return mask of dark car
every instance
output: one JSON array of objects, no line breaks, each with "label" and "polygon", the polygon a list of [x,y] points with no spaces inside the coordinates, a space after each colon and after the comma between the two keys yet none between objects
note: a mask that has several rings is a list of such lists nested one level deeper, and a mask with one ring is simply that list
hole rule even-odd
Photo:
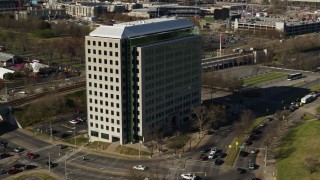
[{"label": "dark car", "polygon": [[9,169],[7,172],[7,174],[10,174],[11,175],[19,173],[23,171],[24,170],[22,170],[18,168],[11,168],[13,169]]},{"label": "dark car", "polygon": [[267,119],[266,117],[266,120],[271,122],[272,120],[273,122],[273,118],[272,117],[268,117]]},{"label": "dark car", "polygon": [[67,145],[62,144],[58,144],[57,147],[59,149],[64,149],[68,147]]},{"label": "dark car", "polygon": [[238,173],[240,174],[244,174],[248,171],[246,169],[242,168],[237,168]]},{"label": "dark car", "polygon": [[0,141],[0,146],[4,146],[2,147],[7,146],[8,142],[4,141]]},{"label": "dark car", "polygon": [[214,155],[219,158],[223,158],[226,157],[226,153],[220,152],[218,152]]},{"label": "dark car", "polygon": [[0,174],[4,174],[8,172],[7,171],[6,169],[0,169]]},{"label": "dark car", "polygon": [[25,164],[21,163],[17,163],[13,165],[13,168],[20,168],[25,167]]},{"label": "dark car", "polygon": [[262,131],[258,129],[254,129],[252,132],[253,135],[257,135],[262,134]]},{"label": "dark car", "polygon": [[66,138],[70,136],[70,134],[68,133],[62,133],[61,135],[60,133],[60,138]]},{"label": "dark car", "polygon": [[239,154],[241,157],[245,157],[249,155],[249,153],[245,151],[240,151]]},{"label": "dark car", "polygon": [[33,154],[35,153],[28,152],[26,155],[27,158],[33,159],[39,157],[39,155],[37,154]]},{"label": "dark car", "polygon": [[24,170],[29,170],[34,169],[38,166],[32,165],[26,165],[24,168]]},{"label": "dark car", "polygon": [[2,153],[4,154],[0,154],[0,159],[4,159],[11,156],[10,154]]},{"label": "dark car", "polygon": [[252,141],[248,140],[247,140],[243,143],[246,145],[252,145]]},{"label": "dark car", "polygon": [[46,163],[45,163],[47,168],[48,167],[50,166],[52,168],[53,166],[54,168],[56,164],[52,162],[47,161]]},{"label": "dark car", "polygon": [[220,159],[216,159],[215,161],[215,165],[221,165],[225,162],[224,161]]},{"label": "dark car", "polygon": [[208,159],[208,156],[204,154],[201,154],[199,159],[204,161]]},{"label": "dark car", "polygon": [[202,148],[200,152],[202,153],[206,153],[210,151],[212,149],[207,148],[203,148],[203,150]]}]

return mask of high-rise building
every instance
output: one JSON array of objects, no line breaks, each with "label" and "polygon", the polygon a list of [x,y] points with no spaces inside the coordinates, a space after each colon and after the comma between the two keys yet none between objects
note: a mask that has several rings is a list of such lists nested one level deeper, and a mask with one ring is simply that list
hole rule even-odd
[{"label": "high-rise building", "polygon": [[191,107],[200,104],[201,88],[201,39],[193,23],[187,19],[165,18],[153,19],[116,24],[112,26],[100,26],[90,33],[85,39],[87,94],[88,132],[91,141],[118,142],[123,145],[130,142],[145,141],[152,139],[157,135],[162,134],[182,128],[188,123]]}]

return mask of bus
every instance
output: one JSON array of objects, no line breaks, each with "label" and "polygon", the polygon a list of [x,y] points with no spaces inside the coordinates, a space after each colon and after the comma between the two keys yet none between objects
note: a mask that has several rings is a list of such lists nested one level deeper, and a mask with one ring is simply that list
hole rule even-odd
[{"label": "bus", "polygon": [[316,98],[312,95],[310,94],[308,95],[304,96],[306,97],[301,98],[301,103],[306,104],[314,100]]},{"label": "bus", "polygon": [[289,74],[287,80],[293,80],[297,79],[302,78],[302,73],[296,73],[294,74]]}]

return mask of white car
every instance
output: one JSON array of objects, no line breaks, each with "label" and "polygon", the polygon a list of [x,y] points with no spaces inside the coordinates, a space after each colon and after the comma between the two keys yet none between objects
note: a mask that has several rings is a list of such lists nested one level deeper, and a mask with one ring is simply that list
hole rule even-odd
[{"label": "white car", "polygon": [[147,169],[148,168],[142,165],[135,165],[137,166],[133,166],[133,167],[134,170],[138,170],[143,171]]},{"label": "white car", "polygon": [[250,163],[249,165],[249,169],[254,170],[255,168],[255,167],[254,163]]},{"label": "white car", "polygon": [[85,118],[77,117],[77,121],[84,122],[85,120]]},{"label": "white car", "polygon": [[196,176],[194,176],[194,175],[190,173],[185,173],[187,174],[181,174],[181,178],[183,179],[190,180],[194,180]]},{"label": "white car", "polygon": [[79,123],[79,121],[77,120],[73,120],[69,121],[71,124],[75,124],[74,125]]},{"label": "white car", "polygon": [[217,148],[215,147],[214,146],[211,150],[210,154],[215,154],[217,152]]},{"label": "white car", "polygon": [[213,159],[215,154],[215,153],[211,151],[208,157],[208,159]]}]

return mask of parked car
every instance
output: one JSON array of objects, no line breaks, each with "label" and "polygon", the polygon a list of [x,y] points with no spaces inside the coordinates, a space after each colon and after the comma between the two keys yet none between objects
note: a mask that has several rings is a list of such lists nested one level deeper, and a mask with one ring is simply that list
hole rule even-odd
[{"label": "parked car", "polygon": [[0,159],[4,159],[11,156],[10,154],[2,153],[4,154],[0,154]]},{"label": "parked car", "polygon": [[215,155],[214,153],[210,153],[208,157],[208,159],[214,159]]},{"label": "parked car", "polygon": [[138,170],[142,171],[147,170],[147,167],[146,167],[142,165],[135,165],[137,166],[133,166],[134,171],[135,170]]},{"label": "parked car", "polygon": [[252,145],[252,141],[248,140],[247,140],[243,143],[246,145]]},{"label": "parked car", "polygon": [[271,122],[272,120],[273,122],[273,117],[267,117],[266,120]]},{"label": "parked car", "polygon": [[4,174],[8,172],[7,171],[6,169],[0,169],[0,174]]},{"label": "parked car", "polygon": [[17,163],[13,165],[13,168],[20,168],[25,167],[25,164],[21,163]]},{"label": "parked car", "polygon": [[217,147],[213,147],[210,152],[211,153],[215,154],[217,151]]},{"label": "parked car", "polygon": [[254,170],[255,168],[255,167],[254,163],[249,163],[249,169]]},{"label": "parked car", "polygon": [[21,147],[17,147],[13,149],[14,151],[15,152],[19,153],[25,150]]},{"label": "parked car", "polygon": [[224,161],[220,159],[216,159],[215,161],[215,165],[221,165],[225,162]]},{"label": "parked car", "polygon": [[28,170],[35,169],[37,166],[30,164],[31,165],[26,165],[24,168],[24,170]]},{"label": "parked car", "polygon": [[242,157],[245,157],[249,155],[249,153],[245,151],[240,151],[239,155]]},{"label": "parked car", "polygon": [[2,147],[7,146],[8,142],[4,141],[0,141],[0,146],[4,146]]},{"label": "parked car", "polygon": [[68,133],[62,133],[61,135],[60,133],[60,138],[66,138],[70,136],[70,134]]},{"label": "parked car", "polygon": [[208,158],[209,157],[204,154],[201,154],[199,159],[203,161],[207,160]]},{"label": "parked car", "polygon": [[31,152],[28,152],[26,155],[27,158],[33,159],[39,157],[39,154],[35,154]]},{"label": "parked car", "polygon": [[16,174],[22,172],[22,170],[18,168],[12,168],[8,170],[7,173],[7,174],[11,175]]},{"label": "parked car", "polygon": [[208,148],[203,148],[203,150],[202,148],[200,152],[202,153],[206,153],[210,151],[210,149]]},{"label": "parked car", "polygon": [[262,123],[258,126],[261,127],[265,127],[267,125],[264,123]]},{"label": "parked car", "polygon": [[186,174],[181,174],[181,178],[183,179],[190,180],[194,180],[195,178],[195,176],[193,174],[189,173],[184,173]]},{"label": "parked car", "polygon": [[74,125],[79,123],[81,121],[76,120],[75,120],[68,121],[72,124],[74,124]]},{"label": "parked car", "polygon": [[217,156],[215,157],[222,158],[226,157],[226,153],[221,152],[217,152],[215,155]]},{"label": "parked car", "polygon": [[242,168],[237,168],[238,173],[240,174],[244,174],[248,171],[246,169]]},{"label": "parked car", "polygon": [[84,118],[78,117],[75,119],[81,122],[85,122],[87,120]]}]

